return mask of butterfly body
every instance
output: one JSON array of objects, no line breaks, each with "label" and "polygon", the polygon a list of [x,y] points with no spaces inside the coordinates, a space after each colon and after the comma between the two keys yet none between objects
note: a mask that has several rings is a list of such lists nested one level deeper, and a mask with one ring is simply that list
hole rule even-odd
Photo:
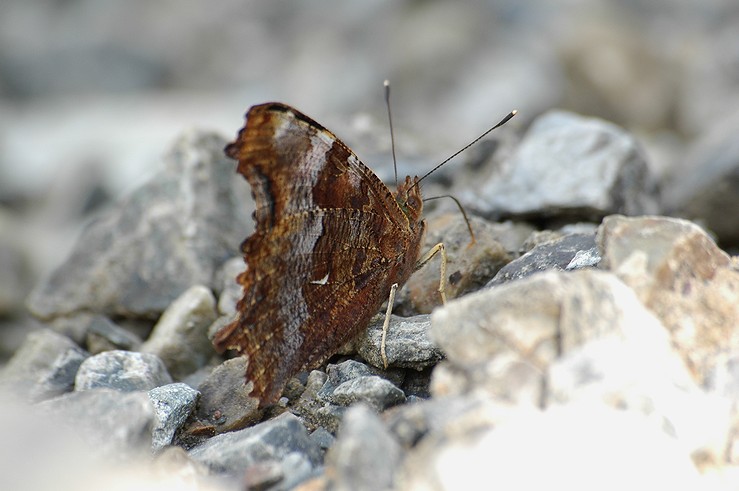
[{"label": "butterfly body", "polygon": [[237,279],[244,289],[235,319],[216,334],[214,345],[220,351],[233,349],[248,357],[246,379],[254,384],[251,394],[264,406],[277,402],[288,379],[300,371],[317,367],[365,329],[388,295],[393,284],[403,285],[413,272],[420,256],[426,225],[422,217],[422,202],[417,178],[406,177],[394,194],[333,133],[293,108],[279,103],[268,103],[252,107],[247,114],[246,124],[235,141],[226,147],[226,154],[239,161],[238,171],[249,181],[256,204],[254,233],[241,244],[247,268]]}]

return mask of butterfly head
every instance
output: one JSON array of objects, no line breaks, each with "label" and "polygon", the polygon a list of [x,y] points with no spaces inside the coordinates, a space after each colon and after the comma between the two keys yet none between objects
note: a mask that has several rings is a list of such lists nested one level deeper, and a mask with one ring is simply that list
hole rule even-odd
[{"label": "butterfly head", "polygon": [[418,184],[418,177],[411,178],[410,176],[406,176],[405,181],[399,184],[395,197],[398,204],[404,213],[412,224],[420,222],[423,208],[423,204],[420,187]]}]

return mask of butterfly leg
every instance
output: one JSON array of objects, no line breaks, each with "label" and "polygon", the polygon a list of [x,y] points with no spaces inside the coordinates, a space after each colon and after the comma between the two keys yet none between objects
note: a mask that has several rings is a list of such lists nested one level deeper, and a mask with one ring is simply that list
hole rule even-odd
[{"label": "butterfly leg", "polygon": [[381,342],[381,357],[383,361],[384,367],[386,370],[388,367],[388,362],[386,354],[386,337],[389,326],[390,317],[392,312],[396,291],[398,287],[398,283],[394,283],[391,287],[390,293],[388,301],[388,305],[384,321]]},{"label": "butterfly leg", "polygon": [[441,256],[440,273],[440,281],[438,290],[441,296],[442,303],[446,305],[446,277],[447,257],[444,245],[443,243],[438,243],[427,252],[416,264],[415,269],[418,270],[431,260],[438,252]]}]

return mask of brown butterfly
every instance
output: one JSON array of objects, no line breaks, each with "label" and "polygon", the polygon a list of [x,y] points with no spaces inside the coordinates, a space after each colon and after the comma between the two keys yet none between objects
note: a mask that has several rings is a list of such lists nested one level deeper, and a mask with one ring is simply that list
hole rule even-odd
[{"label": "brown butterfly", "polygon": [[[417,177],[406,177],[394,193],[330,131],[295,109],[280,103],[268,103],[251,107],[246,116],[246,125],[225,151],[228,156],[239,161],[237,171],[249,181],[256,204],[256,231],[241,244],[247,268],[237,279],[243,287],[243,298],[238,302],[236,319],[217,333],[213,342],[219,353],[231,348],[248,357],[246,379],[253,382],[252,396],[258,398],[261,407],[277,402],[288,379],[300,371],[317,367],[366,328],[371,318],[397,286],[402,286],[417,267],[443,248],[440,244],[419,261],[426,225],[422,217],[423,204]],[[442,294],[444,273],[442,260]]]}]

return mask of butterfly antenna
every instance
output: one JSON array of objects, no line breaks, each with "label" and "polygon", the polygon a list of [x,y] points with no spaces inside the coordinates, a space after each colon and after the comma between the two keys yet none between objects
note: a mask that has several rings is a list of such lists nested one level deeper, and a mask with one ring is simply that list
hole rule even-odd
[{"label": "butterfly antenna", "polygon": [[492,131],[500,127],[505,124],[517,114],[517,110],[513,110],[499,122],[486,131],[478,137],[433,168],[419,179],[413,186],[417,186],[424,179],[440,168],[442,166],[467,149],[483,138]]},{"label": "butterfly antenna", "polygon": [[389,124],[391,141],[391,148],[394,167],[395,182],[395,186],[398,187],[398,181],[397,166],[395,148],[395,144],[394,135],[391,112],[390,97],[390,84],[388,80],[385,80],[383,84],[384,86],[385,101],[386,105]]}]

